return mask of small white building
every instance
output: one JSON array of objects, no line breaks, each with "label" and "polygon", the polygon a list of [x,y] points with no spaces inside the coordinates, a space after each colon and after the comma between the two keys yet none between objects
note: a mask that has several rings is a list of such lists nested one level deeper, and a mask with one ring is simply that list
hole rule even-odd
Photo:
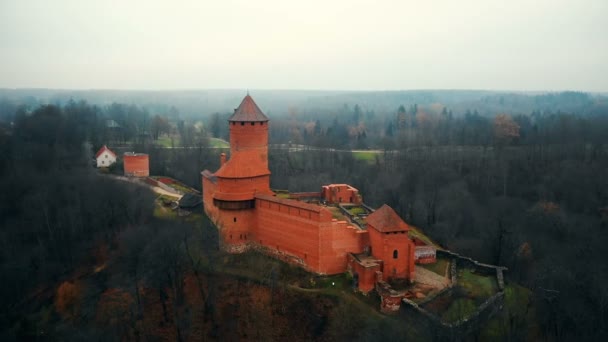
[{"label": "small white building", "polygon": [[105,144],[96,154],[96,158],[97,166],[98,168],[103,167],[108,167],[116,162],[117,157],[115,153],[109,149]]}]

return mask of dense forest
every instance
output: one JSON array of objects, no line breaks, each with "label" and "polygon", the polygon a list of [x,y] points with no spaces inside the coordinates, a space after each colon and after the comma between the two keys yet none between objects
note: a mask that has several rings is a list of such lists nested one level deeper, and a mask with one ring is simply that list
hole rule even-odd
[{"label": "dense forest", "polygon": [[[403,337],[406,332],[392,320],[356,320],[349,313],[364,314],[363,309],[332,297],[295,295],[280,283],[307,275],[257,255],[242,261],[218,254],[212,226],[201,215],[196,222],[166,222],[153,215],[154,196],[146,188],[101,175],[92,167],[92,155],[103,143],[150,154],[152,174],[172,176],[200,190],[200,170],[218,168],[220,151],[210,147],[207,137],[225,138],[229,111],[209,112],[199,117],[182,115],[172,104],[154,109],[134,104],[95,104],[69,100],[56,104],[25,103],[4,98],[0,107],[0,266],[4,281],[0,288],[4,311],[0,316],[1,339],[29,339],[46,335],[54,339],[201,339],[286,339],[370,339]],[[608,339],[608,291],[605,286],[608,276],[608,110],[606,98],[577,93],[527,95],[463,94],[461,101],[435,95],[408,97],[360,93],[320,97],[271,116],[271,143],[301,147],[290,150],[276,144],[269,153],[273,188],[312,192],[325,183],[348,183],[360,189],[366,203],[376,208],[386,202],[408,222],[419,227],[445,247],[481,261],[508,267],[507,280],[531,290],[525,315],[507,315],[503,339],[598,340]],[[254,281],[245,276],[247,268],[275,270]],[[422,325],[412,337],[436,337]],[[157,141],[169,137],[174,145],[188,148],[168,148]],[[351,337],[353,326],[348,320],[354,320],[364,332]],[[287,315],[297,317],[301,324],[279,318]],[[483,330],[470,336],[471,340],[485,337]],[[267,298],[257,304],[253,298]],[[351,154],[350,149],[367,151]]]}]

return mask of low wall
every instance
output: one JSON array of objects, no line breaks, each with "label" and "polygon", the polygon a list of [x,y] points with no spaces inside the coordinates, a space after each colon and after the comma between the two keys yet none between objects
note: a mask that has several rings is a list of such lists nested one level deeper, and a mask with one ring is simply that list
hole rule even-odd
[{"label": "low wall", "polygon": [[475,268],[477,272],[478,271],[482,271],[480,272],[487,275],[495,275],[497,279],[498,285],[500,291],[504,291],[504,276],[503,272],[508,270],[506,267],[487,264],[479,262],[469,257],[466,257],[454,252],[447,250],[437,250],[437,255],[457,260],[462,265]]},{"label": "low wall", "polygon": [[321,198],[321,193],[319,192],[303,192],[299,193],[289,193],[289,198],[293,199],[297,199],[297,200],[305,198]]},{"label": "low wall", "polygon": [[441,318],[420,306],[427,303],[431,300],[426,300],[422,303],[418,304],[404,297],[402,301],[406,306],[419,313],[441,328],[446,336],[453,336],[467,333],[478,328],[481,323],[493,315],[504,306],[504,278],[503,271],[508,269],[506,267],[491,265],[479,262],[471,258],[462,256],[456,253],[446,250],[437,250],[437,255],[452,259],[450,267],[451,286],[440,293],[451,292],[458,282],[457,271],[457,265],[462,265],[465,267],[471,267],[488,275],[495,275],[497,279],[499,291],[481,304],[474,313],[458,321],[449,323],[441,320]]}]

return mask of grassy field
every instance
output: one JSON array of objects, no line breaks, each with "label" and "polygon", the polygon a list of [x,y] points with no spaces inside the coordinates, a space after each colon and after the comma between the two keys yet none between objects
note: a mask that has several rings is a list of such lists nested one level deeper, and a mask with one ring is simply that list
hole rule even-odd
[{"label": "grassy field", "polygon": [[505,288],[505,303],[504,308],[481,329],[479,336],[479,340],[487,341],[498,340],[506,335],[510,329],[512,335],[514,330],[521,340],[526,340],[530,341],[537,340],[540,335],[535,309],[532,303],[532,294],[530,290],[517,284],[508,284]]},{"label": "grassy field", "polygon": [[375,163],[376,161],[376,157],[380,158],[379,154],[377,153],[365,151],[353,151],[352,154],[354,158],[358,160],[363,161],[370,163]]},{"label": "grassy field", "polygon": [[448,259],[442,258],[437,258],[437,262],[433,264],[427,264],[419,265],[422,267],[438,274],[442,276],[445,276],[447,267],[448,267],[449,261]]},{"label": "grassy field", "polygon": [[153,215],[157,218],[172,220],[177,219],[177,215],[176,211],[174,211],[167,207],[164,207],[160,201],[156,201]]},{"label": "grassy field", "polygon": [[416,237],[423,241],[427,244],[433,246],[434,246],[438,249],[442,249],[441,246],[440,246],[433,241],[424,234],[416,227],[409,225],[410,228],[409,235],[413,237]]},{"label": "grassy field", "polygon": [[477,306],[473,300],[469,298],[459,298],[454,300],[445,312],[441,316],[442,320],[446,322],[454,322],[466,317],[468,317],[476,311]]},{"label": "grassy field", "polygon": [[163,147],[178,147],[179,145],[179,138],[177,137],[173,137],[173,144],[172,146],[171,138],[170,136],[164,135],[160,137],[156,140],[156,142],[157,144]]},{"label": "grassy field", "polygon": [[489,276],[485,276],[473,273],[471,269],[462,269],[458,271],[458,285],[467,292],[468,297],[474,299],[480,304],[493,295],[498,292],[498,286],[495,277]]},{"label": "grassy field", "polygon": [[355,215],[364,214],[368,212],[364,209],[364,208],[356,206],[348,208],[346,208],[350,213],[351,215]]}]

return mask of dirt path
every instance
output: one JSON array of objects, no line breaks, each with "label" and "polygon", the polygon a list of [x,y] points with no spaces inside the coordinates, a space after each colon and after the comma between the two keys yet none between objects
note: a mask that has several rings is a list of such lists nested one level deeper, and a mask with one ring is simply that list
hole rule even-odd
[{"label": "dirt path", "polygon": [[165,190],[159,187],[154,186],[150,186],[150,187],[154,192],[158,194],[163,195],[169,196],[177,199],[177,200],[181,199],[181,198],[183,195],[176,194]]},{"label": "dirt path", "polygon": [[415,282],[428,285],[438,289],[443,289],[449,285],[449,280],[446,278],[422,267],[416,266],[415,271]]},{"label": "dirt path", "polygon": [[140,178],[129,177],[117,175],[109,174],[98,173],[99,175],[112,178],[118,180],[132,183],[147,187],[151,189],[156,193],[160,195],[164,195],[176,198],[178,201],[183,195],[176,194],[165,190],[159,187],[151,185],[146,183]]}]

